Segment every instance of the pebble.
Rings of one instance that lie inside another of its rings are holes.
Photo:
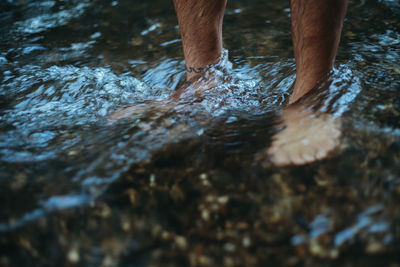
[[[79,153],[80,152],[76,150],[72,150],[68,152],[68,156],[70,157],[74,157],[78,155]]]
[[[165,231],[164,230],[161,234],[161,239],[166,241],[167,239],[168,241],[171,236],[171,234],[169,232]]]
[[[373,241],[368,244],[366,248],[366,252],[369,254],[376,254],[381,252],[384,251],[385,248],[383,244],[379,242]]]
[[[208,177],[206,173],[201,173],[203,174],[199,174],[201,175],[199,176],[201,180],[205,180],[209,178]]]
[[[187,247],[187,241],[185,237],[181,236],[176,236],[175,238],[175,242],[178,248],[182,250],[185,250]]]
[[[111,255],[107,255],[104,259],[102,263],[102,266],[107,267],[115,266],[116,264],[113,259]]]
[[[13,190],[18,190],[25,186],[27,183],[27,175],[24,173],[20,173],[13,177],[13,178],[10,184],[10,188]]]
[[[209,181],[207,180],[203,180],[202,182],[203,186],[210,186],[211,185]]]
[[[159,236],[162,232],[162,227],[159,225],[155,225],[152,230],[152,236],[155,237]]]
[[[173,185],[170,191],[170,194],[172,198],[176,201],[183,201],[185,198],[184,194],[180,187],[179,186],[175,184],[176,185]]]
[[[150,181],[150,185],[151,187],[155,187],[156,185],[156,175],[155,174],[151,174],[149,179]]]
[[[229,257],[225,257],[224,260],[224,266],[234,266],[235,264],[234,260],[233,259]]]
[[[106,218],[110,217],[111,213],[111,209],[108,205],[104,204],[100,204],[96,213],[96,215],[97,215],[102,218]]]
[[[239,222],[237,225],[237,229],[242,230],[247,230],[248,228],[248,223],[244,222]]]
[[[136,205],[138,202],[138,194],[136,190],[131,188],[129,189],[128,189],[123,193],[127,195],[128,195],[129,200],[132,206]]]
[[[201,215],[202,219],[206,221],[208,221],[210,219],[210,215],[208,210],[204,209],[203,211],[202,209]]]
[[[236,246],[234,244],[230,243],[226,243],[225,245],[224,243],[224,250],[228,252],[234,252],[236,250]]]
[[[247,248],[251,245],[251,241],[249,237],[245,237],[242,239],[242,243],[243,247]]]
[[[202,255],[199,257],[199,264],[205,266],[205,265],[209,265],[210,263],[210,261],[206,256]]]
[[[131,39],[131,42],[130,42],[132,46],[139,46],[143,44],[143,39],[142,37],[139,37]]]
[[[75,248],[71,249],[68,253],[67,258],[70,263],[78,263],[80,260],[80,256],[78,250]]]
[[[123,220],[122,218],[121,226],[122,230],[126,232],[128,232],[131,228],[131,223],[130,223],[129,219],[124,218]]]
[[[229,200],[229,197],[227,196],[220,196],[222,197],[218,197],[217,201],[219,202],[217,203],[223,204],[227,204]]]
[[[214,202],[216,199],[217,198],[213,195],[207,195],[205,200],[208,202]]]
[[[320,245],[317,241],[318,240],[315,239],[311,240],[309,249],[311,254],[314,255],[319,256],[323,256],[324,252],[323,248]]]

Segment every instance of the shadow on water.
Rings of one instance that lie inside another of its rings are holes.
[[[199,95],[170,100],[184,82],[184,66],[177,23],[171,2],[133,3],[129,1],[54,1],[10,0],[0,3],[0,187],[0,232],[0,263],[5,266],[69,264],[114,266],[181,265],[223,265],[332,266],[348,264],[355,266],[397,265],[400,235],[399,228],[400,164],[399,39],[398,17],[400,8],[396,1],[351,1],[336,66],[327,81],[294,108],[285,108],[295,78],[291,42],[288,4],[277,1],[231,1],[226,12],[224,40],[227,51],[220,67],[212,71],[215,83]],[[287,157],[287,151],[294,151],[288,162],[306,161],[304,165],[279,166]]]

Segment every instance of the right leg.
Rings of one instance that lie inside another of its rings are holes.
[[[181,33],[185,60],[186,64],[186,77],[188,81],[201,75],[204,70],[208,65],[217,63],[222,54],[222,25],[223,17],[227,0],[174,0],[174,4],[177,15]]]
[[[296,102],[323,81],[326,76],[332,68],[339,43],[343,22],[347,7],[347,0],[291,0],[292,37],[296,62],[296,80],[294,90],[289,100],[290,105],[281,112],[283,130],[275,135],[272,145],[267,152],[271,160],[277,165],[281,166],[294,164],[299,165],[309,163],[326,157],[328,153],[338,146],[341,134],[340,121],[327,113],[313,111],[306,103]]]
[[[295,102],[321,82],[332,68],[337,51],[344,19],[346,13],[348,0],[291,0],[291,11],[292,35],[296,65],[296,80],[293,93],[290,99],[291,104]]]

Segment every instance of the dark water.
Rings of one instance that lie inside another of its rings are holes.
[[[325,159],[301,166],[276,167],[265,153],[280,130],[279,111],[285,107],[295,78],[295,68],[291,42],[288,2],[284,1],[230,1],[225,15],[224,46],[229,52],[229,61],[222,62],[230,78],[205,94],[202,98],[172,103],[167,100],[184,81],[184,66],[177,24],[171,1],[134,1],[74,0],[54,1],[7,0],[0,3],[0,206],[0,262],[2,266],[166,266],[210,265],[241,266],[399,266],[400,216],[400,96],[400,30],[399,26],[400,4],[396,1],[351,1],[335,68],[318,98],[324,100],[315,107],[328,112],[342,123],[340,144]],[[110,125],[111,113],[130,106],[141,107],[133,114]]]

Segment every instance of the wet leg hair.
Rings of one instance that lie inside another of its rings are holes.
[[[200,75],[207,67],[209,65],[217,63],[222,53],[222,29],[223,17],[227,1],[228,0],[174,0],[174,4],[181,32],[184,55],[186,64],[186,76],[188,80]]]
[[[305,94],[316,86],[323,80],[332,68],[336,55],[344,19],[346,13],[348,0],[291,0],[291,13],[292,35],[295,59],[296,59],[296,79],[294,91],[289,102],[295,102]]]

